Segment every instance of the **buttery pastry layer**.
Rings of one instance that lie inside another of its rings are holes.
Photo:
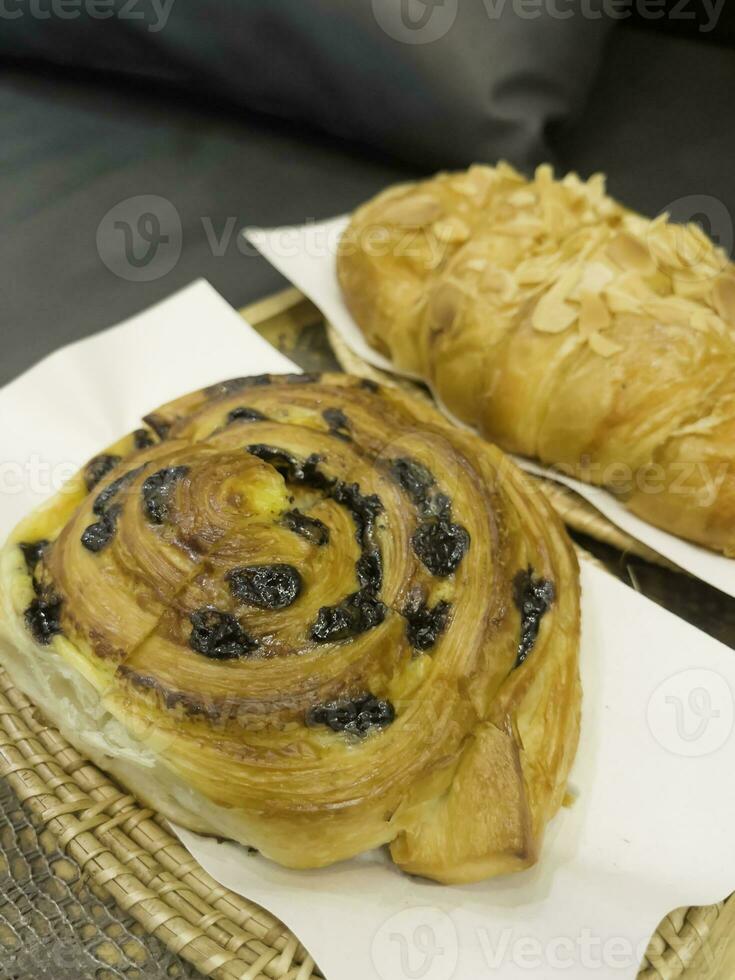
[[[318,867],[387,843],[401,868],[444,881],[467,881],[524,867],[536,861],[545,824],[562,803],[579,731],[579,588],[575,557],[556,516],[502,453],[476,437],[452,428],[434,411],[396,391],[343,375],[265,376],[235,379],[185,396],[152,413],[143,427],[96,457],[50,503],[24,520],[4,548],[0,570],[0,651],[14,675],[74,743],[164,813],[193,829],[238,839],[289,867]]]
[[[555,181],[549,167],[540,167],[530,182],[503,163],[390,189],[357,210],[340,246],[337,271],[347,304],[369,342],[400,366],[426,378],[449,410],[506,450],[542,460],[577,478],[613,489],[635,513],[661,528],[735,557],[735,267],[695,224],[675,225],[664,214],[651,221],[629,211],[605,194],[599,174],[584,183],[574,173]]]

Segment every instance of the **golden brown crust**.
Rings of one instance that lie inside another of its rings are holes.
[[[735,268],[695,225],[679,226],[634,215],[605,195],[601,177],[584,183],[573,174],[555,182],[548,167],[541,167],[530,182],[502,163],[498,168],[479,167],[386,192],[356,211],[339,251],[338,274],[347,305],[370,343],[401,367],[427,379],[447,408],[505,449],[562,467],[573,476],[614,489],[634,512],[666,530],[735,557]],[[414,214],[408,235],[404,216]]]
[[[34,665],[43,663],[53,718],[61,696],[73,705],[68,735],[149,801],[155,771],[163,810],[196,830],[236,837],[289,867],[321,866],[388,842],[401,867],[444,881],[471,880],[526,866],[536,860],[545,825],[562,803],[579,731],[579,594],[576,561],[563,530],[545,502],[497,449],[446,424],[436,412],[391,388],[380,389],[345,375],[243,378],[186,396],[154,412],[157,435],[130,436],[93,461],[55,500],[21,524],[4,550],[0,572],[0,627],[6,659],[33,696],[45,698]],[[36,554],[19,547],[49,540]]]

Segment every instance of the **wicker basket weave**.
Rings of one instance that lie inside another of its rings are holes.
[[[288,929],[268,912],[217,884],[184,849],[159,816],[140,805],[66,742],[0,668],[0,777],[5,777],[20,801],[33,815],[34,823],[53,835],[58,845],[97,887],[105,891],[150,933],[208,977],[220,980],[310,980],[321,976],[311,956]],[[684,908],[671,913],[653,935],[638,980],[730,980],[735,974],[735,896],[727,902],[705,908]],[[319,313],[296,290],[287,290],[242,312],[272,341],[316,323]],[[584,513],[575,496],[564,493],[554,501],[555,487],[551,498],[569,524],[583,521],[585,530],[633,552],[638,543],[608,536],[620,533],[599,527],[597,513]],[[337,356],[345,357],[336,341]]]

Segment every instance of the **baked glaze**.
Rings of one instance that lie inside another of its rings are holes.
[[[50,506],[19,526],[0,564],[1,632],[50,678],[59,659],[100,695],[85,699],[123,727],[100,763],[182,826],[243,841],[288,866],[322,866],[386,843],[400,868],[442,881],[468,881],[529,866],[537,858],[544,827],[563,799],[578,732],[578,583],[574,555],[556,516],[497,449],[448,425],[435,411],[396,390],[343,375],[261,377],[230,380],[184,396],[146,416],[146,439],[132,433],[103,453],[118,460],[89,492],[83,471]],[[71,714],[68,736],[82,744],[91,723]],[[556,583],[556,598],[542,612],[543,581]],[[155,758],[155,788],[151,798],[151,753]],[[118,766],[116,746],[124,746],[125,760]],[[517,572],[529,569],[527,589]]]

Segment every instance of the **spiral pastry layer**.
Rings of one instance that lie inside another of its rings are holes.
[[[15,675],[73,741],[160,811],[192,829],[240,840],[288,867],[319,867],[386,843],[401,868],[446,882],[474,880],[534,863],[545,825],[562,803],[578,737],[580,697],[578,674],[579,588],[574,553],[553,512],[501,452],[394,389],[337,374],[242,377],[184,396],[147,417],[145,426],[92,460],[57,497],[22,523],[4,549],[0,571],[2,653]]]

